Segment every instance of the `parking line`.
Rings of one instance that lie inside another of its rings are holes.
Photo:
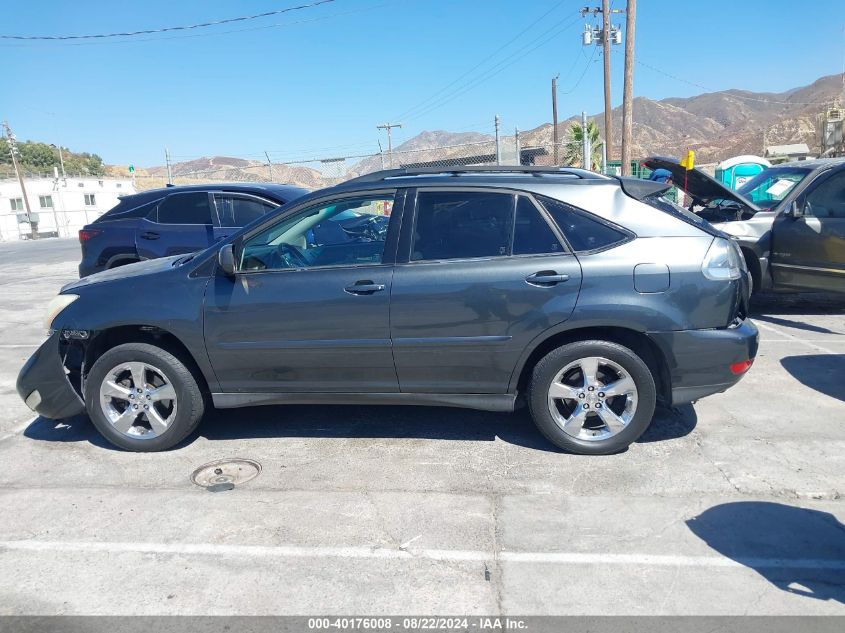
[[[23,432],[31,425],[33,420],[31,418],[25,422],[13,428],[8,432],[6,434],[0,435],[0,441],[4,441],[13,437],[17,436]]]
[[[808,340],[801,339],[795,336],[758,320],[754,322],[757,327],[762,329],[788,338],[793,341],[801,343],[809,347],[827,354],[835,355],[838,353]]]
[[[408,560],[419,559],[456,562],[485,562],[497,558],[501,561],[519,563],[579,564],[613,566],[650,566],[667,567],[756,568],[845,570],[845,560],[839,559],[730,558],[707,556],[590,553],[586,552],[525,552],[503,551],[496,556],[491,552],[477,550],[401,549],[356,546],[332,547],[281,545],[270,546],[248,545],[115,542],[14,540],[0,542],[0,551],[58,552],[119,554],[124,553],[179,555],[232,556],[247,558],[328,558]]]

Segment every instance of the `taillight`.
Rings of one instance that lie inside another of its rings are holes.
[[[79,231],[79,239],[80,243],[84,243],[94,237],[103,232],[98,229],[83,229]]]
[[[749,359],[751,360],[742,361],[731,364],[730,367],[731,372],[735,375],[739,375],[745,373],[751,367],[753,363],[753,359]]]
[[[702,271],[705,277],[711,280],[720,281],[736,280],[740,278],[744,264],[744,260],[737,246],[731,241],[724,238],[716,237],[708,250],[702,263]]]

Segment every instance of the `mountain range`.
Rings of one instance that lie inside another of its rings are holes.
[[[678,156],[690,149],[695,150],[697,163],[710,163],[741,154],[762,154],[765,146],[792,143],[806,143],[814,153],[819,150],[819,115],[828,107],[843,100],[844,75],[823,76],[811,84],[778,93],[766,93],[735,89],[707,93],[685,98],[673,97],[657,100],[637,96],[633,104],[633,156],[638,158],[650,155]],[[422,132],[394,148],[394,165],[439,160],[466,154],[467,147],[453,147],[471,144],[473,155],[494,152],[494,135],[475,132],[450,132],[440,130]],[[222,156],[214,156],[172,164],[173,175],[179,179],[200,177],[215,180],[256,181],[266,180],[271,176],[266,163]],[[346,166],[343,172],[331,173],[330,162],[319,169],[298,165],[273,164],[272,180],[314,188],[326,185],[341,179],[382,168],[382,158],[377,155]],[[544,123],[520,134],[521,147],[541,146],[551,149],[554,125]],[[618,158],[621,135],[621,107],[612,109],[613,131],[611,158]],[[574,115],[558,123],[559,140],[566,141],[570,125],[581,118]],[[166,177],[166,167],[156,166],[145,170],[152,180]],[[603,111],[590,115],[604,136]]]

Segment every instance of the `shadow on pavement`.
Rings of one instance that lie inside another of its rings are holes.
[[[790,375],[803,384],[821,393],[840,400],[845,401],[845,354],[820,354],[816,355],[788,356],[781,359],[781,364]]]
[[[796,320],[779,317],[775,317],[767,315],[754,315],[753,319],[767,323],[816,333],[842,335],[843,333],[834,331],[827,328]]]
[[[58,421],[39,416],[24,430],[23,435],[30,439],[53,442],[74,442],[87,441],[99,447],[117,450],[103,438],[90,421],[87,415],[80,415]]]
[[[388,406],[286,405],[208,411],[199,428],[198,435],[212,441],[225,440],[296,437],[343,438],[398,438],[467,441],[493,441],[497,438],[508,443],[540,451],[562,452],[539,433],[525,407],[512,414],[483,412],[466,409],[410,406]],[[86,416],[80,415],[60,422],[39,417],[23,432],[25,437],[41,441],[60,442],[88,441],[99,447],[117,450],[105,441]],[[675,439],[687,435],[695,428],[697,417],[691,405],[676,409],[657,409],[653,423],[638,442],[653,442]],[[189,445],[198,434],[194,434],[175,448]]]
[[[845,603],[845,527],[831,513],[770,502],[738,502],[717,505],[686,522],[691,531],[719,553],[752,569],[783,591],[820,600],[834,600]]]
[[[784,293],[762,292],[751,299],[750,314],[752,318],[759,318],[763,315],[828,315],[845,314],[845,295],[830,293]]]
[[[646,443],[670,440],[686,436],[694,430],[697,424],[697,415],[693,405],[687,404],[679,407],[667,408],[658,408],[651,424],[639,439],[638,443]]]

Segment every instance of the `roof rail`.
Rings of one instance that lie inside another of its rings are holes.
[[[346,181],[341,184],[376,182],[394,178],[430,175],[447,175],[458,176],[464,174],[504,173],[522,174],[535,176],[556,175],[572,176],[582,179],[600,179],[605,178],[597,173],[578,168],[562,167],[528,166],[462,166],[460,167],[435,167],[401,168],[382,170],[359,176]]]

